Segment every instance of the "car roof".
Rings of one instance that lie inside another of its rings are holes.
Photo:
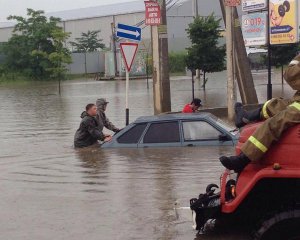
[[[159,121],[185,120],[189,120],[206,119],[211,118],[215,120],[219,119],[214,115],[210,113],[206,112],[202,112],[200,113],[175,113],[163,114],[151,116],[145,116],[137,118],[135,122],[134,123],[156,122]]]

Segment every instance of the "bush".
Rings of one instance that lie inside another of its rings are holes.
[[[169,54],[169,71],[170,73],[174,73],[185,72],[186,62],[185,64],[186,52],[172,52],[170,53]]]

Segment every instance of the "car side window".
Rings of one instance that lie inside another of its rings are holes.
[[[148,129],[146,134],[145,134],[143,142],[146,143],[169,143],[180,142],[179,125],[177,121],[172,121],[174,122],[153,123],[152,123]]]
[[[207,140],[214,140],[218,139],[220,134],[222,134],[221,132],[212,126],[208,123],[204,121],[187,121],[182,123],[183,124],[184,140],[187,141]]]
[[[142,123],[144,124],[138,124],[133,127],[119,137],[118,137],[117,141],[118,143],[129,144],[137,144],[139,140],[147,125],[147,123]]]

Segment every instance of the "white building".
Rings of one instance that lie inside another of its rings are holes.
[[[71,34],[69,41],[73,41],[77,38],[80,37],[82,32],[97,30],[101,30],[99,36],[108,48],[111,44],[112,26],[118,23],[133,25],[139,25],[142,29],[142,38],[144,42],[144,45],[149,45],[150,35],[150,27],[144,25],[144,0],[138,0],[140,1],[126,2],[116,4],[77,9],[50,13],[46,13],[47,16],[52,16],[62,18],[62,26],[66,32],[70,32]],[[167,3],[167,16],[169,43],[169,51],[179,51],[184,49],[189,46],[189,41],[187,37],[186,30],[190,22],[192,22],[194,14],[193,7],[193,0],[168,0]],[[206,16],[212,13],[221,18],[221,11],[219,3],[219,0],[214,0],[206,1],[200,0],[198,3],[198,12],[200,16]],[[14,23],[0,23],[0,42],[5,42],[11,37]]]

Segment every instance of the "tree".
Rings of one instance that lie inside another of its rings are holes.
[[[64,44],[65,39],[69,37],[69,34],[61,31],[54,31],[52,32],[53,42],[53,46],[55,47],[55,51],[49,54],[48,58],[52,66],[46,70],[51,74],[51,78],[58,79],[59,83],[59,95],[61,92],[61,84],[60,84],[62,79],[65,75],[67,71],[66,64],[70,64],[72,61],[69,50],[65,48],[63,44]]]
[[[220,32],[220,23],[221,19],[216,19],[213,13],[209,16],[205,17],[199,17],[195,18],[193,23],[189,24],[189,28],[187,30],[188,35],[192,43],[191,47],[187,48],[187,52],[186,63],[188,68],[193,71],[200,68],[203,72],[203,78],[204,80],[203,87],[205,90],[206,78],[206,73],[215,72],[221,71],[225,69],[225,59],[226,51],[225,46],[219,46],[218,41],[221,37]]]
[[[75,38],[76,41],[74,42],[70,42],[71,45],[75,47],[77,53],[78,52],[84,52],[84,53],[88,52],[92,52],[105,48],[105,44],[102,43],[103,39],[98,39],[98,34],[102,31],[98,30],[100,31],[89,31],[86,33],[81,33],[81,37],[79,38]]]
[[[272,65],[276,67],[276,68],[281,67],[282,75],[282,82],[283,80],[283,69],[284,65],[288,64],[297,54],[297,53],[300,49],[300,47],[299,43],[295,43],[297,44],[279,45],[271,45],[271,61]]]
[[[58,68],[57,62],[54,62],[52,56],[58,54],[64,54],[60,59],[60,66],[70,62],[70,53],[63,45],[69,36],[69,34],[65,33],[62,28],[58,26],[60,19],[52,17],[48,19],[44,15],[44,11],[39,10],[27,9],[27,14],[28,18],[24,18],[20,16],[9,16],[7,20],[15,20],[17,23],[14,28],[12,37],[9,40],[3,47],[3,52],[6,56],[5,65],[4,63],[5,68],[12,72],[20,72],[36,79],[48,79],[54,76]]]

